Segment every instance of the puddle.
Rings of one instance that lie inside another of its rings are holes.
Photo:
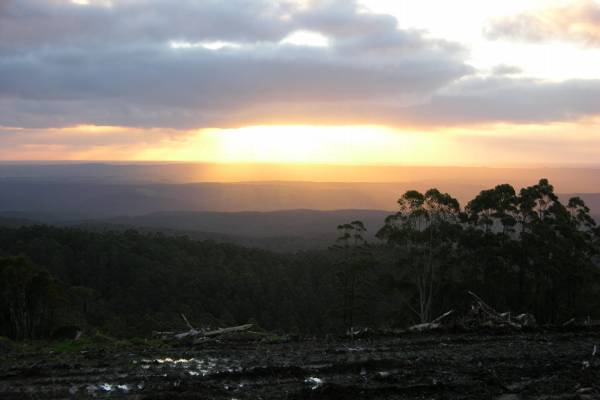
[[[142,359],[139,363],[141,369],[148,370],[159,368],[164,372],[164,369],[181,370],[185,371],[190,376],[197,377],[201,377],[224,372],[238,372],[242,370],[241,366],[226,358],[220,359],[212,357],[202,358],[182,358],[176,359],[165,357],[166,358],[146,359]]]
[[[310,385],[311,385],[311,389],[314,390],[318,389],[319,387],[323,385],[323,380],[317,377],[308,377],[310,378],[306,378],[304,382]]]
[[[95,397],[96,393],[113,393],[126,394],[134,390],[142,390],[144,387],[143,383],[135,385],[131,384],[121,384],[104,382],[104,383],[93,384],[75,385],[70,387],[68,391],[72,395],[76,395],[79,393],[86,393]]]

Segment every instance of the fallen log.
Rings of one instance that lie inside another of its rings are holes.
[[[189,328],[191,330],[196,330],[191,324],[185,315],[186,314],[181,313],[180,315],[186,324]]]
[[[493,308],[486,303],[477,295],[471,291],[468,291],[468,294],[472,296],[481,310],[490,316],[496,319],[505,320],[500,313],[499,313]]]
[[[173,335],[175,336],[173,337],[179,340],[181,340],[190,337],[194,337],[202,334],[202,332],[194,329],[189,330],[189,331]]]
[[[190,328],[188,331],[176,334],[172,334],[172,338],[179,340],[186,340],[191,339],[195,343],[201,343],[210,339],[223,335],[236,332],[241,332],[246,331],[253,327],[253,324],[247,324],[236,326],[224,328],[217,329],[209,331],[193,328],[182,313],[182,317],[186,323]]]
[[[202,336],[209,337],[217,336],[228,333],[235,332],[245,331],[253,327],[253,324],[246,324],[244,325],[236,326],[232,327],[217,329],[212,331],[204,332]]]
[[[452,308],[451,310],[450,310],[434,319],[431,323],[440,323],[455,312]]]
[[[479,311],[483,312],[489,320],[488,322],[493,322],[497,323],[501,325],[507,325],[515,329],[521,329],[523,325],[510,321],[510,313],[505,313],[505,315],[499,313],[493,308],[486,303],[477,295],[471,291],[468,291],[468,294],[473,297],[477,306]]]
[[[202,333],[203,332],[199,330],[194,327],[193,326],[189,321],[185,315],[185,314],[181,313],[180,316],[188,327],[190,329],[186,332],[185,332],[173,335],[176,339],[181,340],[190,337],[194,337]]]
[[[428,323],[423,323],[414,325],[409,327],[407,331],[416,332],[421,332],[435,330],[440,328],[442,324],[438,323],[435,323],[432,322]]]
[[[454,310],[450,310],[445,313],[439,316],[430,322],[426,323],[422,323],[414,325],[408,328],[408,331],[416,332],[420,332],[434,330],[438,329],[441,327],[444,320],[455,312]]]
[[[534,315],[528,313],[524,313],[514,317],[514,320],[524,327],[533,327],[537,326],[537,322],[534,316]]]

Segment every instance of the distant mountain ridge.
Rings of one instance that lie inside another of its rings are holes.
[[[69,226],[94,231],[123,231],[129,229],[134,229],[146,232],[159,232],[169,235],[186,235],[198,240],[211,240],[238,244],[250,247],[258,247],[280,252],[326,248],[334,244],[338,234],[336,226],[356,220],[361,220],[367,228],[367,237],[373,241],[375,234],[383,224],[385,218],[391,212],[379,210],[337,210],[331,211],[309,210],[285,210],[269,212],[161,212],[138,216],[128,216],[76,221],[50,221],[53,225]],[[30,225],[38,223],[33,219],[18,218],[12,217],[0,217],[0,226],[16,227],[20,225]]]
[[[407,190],[414,189],[424,191],[432,187],[436,187],[457,197],[463,206],[485,187],[451,182],[362,183],[287,182],[229,183],[161,184],[126,184],[85,182],[40,181],[14,179],[0,179],[0,214],[10,213],[16,217],[30,218],[34,214],[36,220],[58,221],[143,215],[160,212],[185,211],[237,212],[242,211],[269,211],[307,209],[318,210],[361,209],[393,211],[396,207],[396,200]],[[595,215],[600,213],[600,193],[580,193]],[[572,194],[561,194],[565,201]]]
[[[110,224],[123,225],[150,228],[164,228],[191,231],[211,232],[228,235],[237,235],[251,237],[288,236],[317,237],[336,237],[336,226],[356,220],[362,220],[371,236],[383,225],[386,217],[391,212],[380,210],[338,210],[326,211],[301,209],[264,212],[164,212],[149,214],[141,216],[108,218],[100,221]]]
[[[364,222],[367,229],[367,238],[372,241],[376,233],[383,224],[385,218],[392,212],[383,210],[350,210],[325,211],[319,210],[285,210],[265,212],[160,212],[136,216],[120,216],[116,217],[66,221],[36,220],[37,215],[31,215],[29,219],[23,214],[0,215],[0,226],[13,227],[32,225],[41,222],[93,231],[122,231],[133,229],[145,232],[159,232],[166,235],[185,235],[197,240],[212,240],[218,242],[233,243],[248,247],[256,247],[278,252],[293,252],[303,250],[324,249],[334,244],[338,234],[336,227],[341,224],[357,220]],[[596,220],[600,223],[600,216],[596,216]]]

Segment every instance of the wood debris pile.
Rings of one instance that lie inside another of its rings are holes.
[[[451,310],[439,316],[431,322],[414,325],[408,328],[408,331],[415,332],[419,332],[437,330],[445,328],[461,328],[469,330],[474,330],[482,328],[500,328],[516,330],[520,330],[524,328],[533,328],[537,326],[536,318],[531,314],[526,313],[514,315],[510,312],[500,313],[483,301],[479,296],[469,290],[468,294],[473,298],[473,303],[467,315],[461,317],[457,317],[455,311]]]
[[[247,324],[223,328],[213,329],[199,329],[194,327],[189,321],[184,314],[180,315],[189,329],[186,331],[178,333],[174,332],[154,332],[153,336],[163,339],[174,340],[189,344],[200,344],[214,341],[225,340],[249,340],[262,338],[267,334],[250,330],[255,326],[252,324]]]

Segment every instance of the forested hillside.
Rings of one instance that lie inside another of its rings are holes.
[[[464,311],[468,306],[467,291],[473,290],[499,309],[533,313],[541,323],[559,323],[574,317],[600,317],[600,280],[598,257],[599,232],[582,199],[573,198],[563,205],[548,181],[542,180],[537,184],[523,189],[517,194],[509,184],[483,191],[463,208],[452,195],[432,189],[425,192],[407,191],[398,201],[399,211],[384,220],[375,240],[368,240],[363,223],[355,220],[337,227],[339,237],[329,250],[284,254],[180,237],[134,232],[92,232],[77,228],[38,226],[0,229],[0,334],[20,339],[46,337],[61,327],[74,326],[100,330],[115,336],[150,335],[153,330],[181,329],[180,313],[184,313],[198,326],[220,326],[253,321],[270,330],[311,333],[339,332],[353,326],[392,327],[427,321],[451,308]]]

